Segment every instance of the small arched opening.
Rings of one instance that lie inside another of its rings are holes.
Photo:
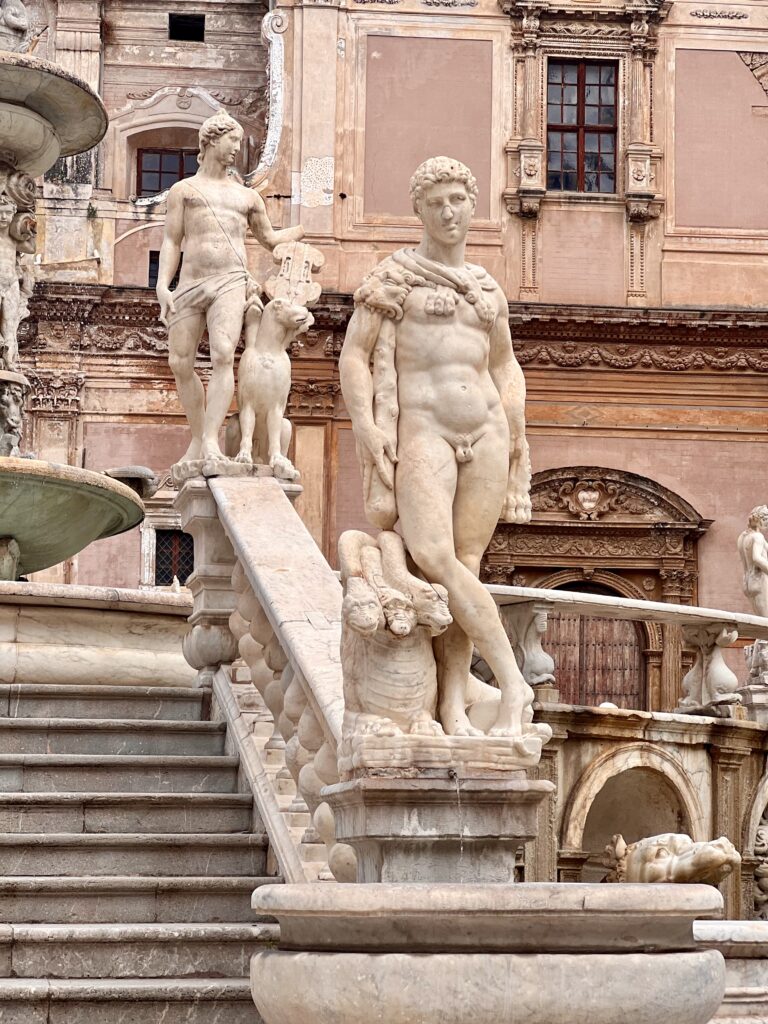
[[[586,882],[600,882],[609,870],[603,863],[606,846],[615,834],[621,834],[628,844],[645,837],[668,833],[691,833],[691,827],[682,798],[673,784],[664,774],[649,767],[633,767],[607,779],[591,804],[585,820],[582,838],[582,851],[589,856],[582,869],[582,880]]]

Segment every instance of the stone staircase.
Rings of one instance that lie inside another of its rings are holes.
[[[186,688],[110,686],[41,686],[13,684],[0,687],[0,1024],[252,1024],[258,1020],[247,982],[250,953],[275,933],[271,925],[257,923],[250,908],[250,894],[259,884],[280,880],[267,875],[267,841],[249,790],[240,793],[239,759],[226,753],[226,724],[206,721],[211,692]]]

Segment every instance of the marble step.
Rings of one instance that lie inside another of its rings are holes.
[[[50,754],[82,753],[114,755],[118,754],[177,755],[213,755],[223,753],[226,725],[221,723],[181,721],[158,721],[141,719],[109,721],[90,719],[16,719],[0,718],[0,749],[3,753]]]
[[[259,885],[280,882],[281,878],[268,876],[218,877],[214,876],[180,877],[92,876],[83,875],[79,877],[0,877],[0,928],[5,924],[91,924],[204,922],[209,923],[254,922],[254,914],[250,906],[251,894]]]
[[[276,924],[206,924],[173,922],[160,924],[0,925],[0,976],[19,978],[154,978],[196,976],[229,978],[248,976],[250,957],[257,949],[276,942],[280,931]]]
[[[104,792],[231,793],[237,789],[237,773],[239,758],[235,756],[166,755],[162,756],[83,754],[4,754],[0,755],[0,792]]]
[[[250,832],[253,818],[253,798],[248,794],[82,793],[0,793],[0,833],[148,833],[165,834]]]
[[[219,876],[258,875],[265,871],[267,838],[264,834],[223,834],[149,835],[127,833],[81,834],[59,833],[35,834],[0,834],[0,864],[3,876],[61,876],[130,874],[162,876],[199,875]]]
[[[0,684],[0,717],[19,718],[68,718],[105,719],[200,720],[205,701],[210,697],[210,690],[176,687],[120,686],[83,686],[20,684]]]
[[[100,979],[96,980],[0,979],[0,1023],[5,1024],[258,1024],[260,1018],[253,1004],[247,979],[180,978],[164,980],[150,979]]]

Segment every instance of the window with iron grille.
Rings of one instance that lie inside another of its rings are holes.
[[[137,184],[137,193],[140,197],[155,195],[168,189],[178,181],[193,175],[198,170],[197,151],[180,149],[143,149],[138,151]]]
[[[617,87],[617,66],[614,62],[550,60],[548,64],[547,99],[547,190],[595,193],[614,193],[616,189]]]
[[[159,264],[160,250],[150,250],[148,262],[148,282],[147,286],[154,289],[157,285],[159,273]],[[179,277],[183,263],[183,253],[181,253],[177,270],[169,286],[172,290],[176,288],[179,281]]]
[[[193,538],[179,530],[157,530],[156,538],[155,586],[171,586],[175,576],[179,581],[183,586],[194,569],[194,551]]]

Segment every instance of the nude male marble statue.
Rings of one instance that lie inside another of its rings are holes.
[[[221,110],[200,127],[199,171],[193,176],[175,183],[169,192],[164,238],[160,253],[157,292],[163,322],[168,328],[169,360],[181,402],[191,428],[192,441],[181,461],[226,458],[219,446],[219,435],[234,393],[234,356],[247,307],[258,301],[258,288],[248,271],[245,243],[248,228],[263,246],[271,251],[281,242],[301,239],[304,230],[299,226],[277,231],[272,227],[260,194],[244,186],[230,171],[240,149],[243,136],[241,125]],[[212,370],[207,393],[194,370],[196,355],[206,326],[209,338]],[[177,289],[169,287],[180,263],[182,244],[185,252]]]
[[[739,536],[737,543],[743,569],[743,590],[745,595],[749,599],[755,614],[764,617],[768,616],[768,542],[763,532],[768,526],[768,506],[763,505],[754,508],[750,514],[747,527]]]
[[[446,587],[453,623],[434,644],[438,678],[440,723],[449,736],[480,736],[465,713],[473,643],[491,668],[502,694],[492,735],[520,737],[530,727],[532,691],[524,680],[492,598],[478,579],[481,558],[500,518],[522,524],[530,519],[530,469],[524,422],[525,382],[511,344],[507,301],[500,287],[483,268],[465,262],[466,239],[477,196],[477,184],[470,170],[456,160],[441,156],[427,160],[415,172],[409,186],[414,209],[424,228],[417,248],[400,250],[380,263],[355,293],[355,305],[340,359],[341,388],[352,423],[363,474],[367,518],[385,532],[397,523],[408,553],[426,581]]]

